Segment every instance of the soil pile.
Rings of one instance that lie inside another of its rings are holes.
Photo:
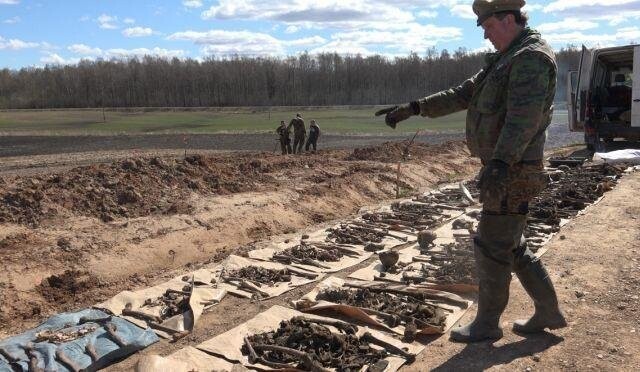
[[[44,220],[69,211],[76,215],[101,218],[106,223],[118,217],[137,217],[158,214],[186,214],[193,210],[187,201],[192,193],[204,195],[227,194],[269,188],[278,182],[267,173],[282,169],[302,167],[302,159],[281,160],[274,157],[270,159],[258,159],[254,156],[230,157],[208,157],[194,155],[183,159],[142,158],[125,160],[117,163],[76,168],[66,173],[19,179],[13,185],[0,188],[0,222],[9,222],[37,226]]]
[[[50,302],[64,303],[75,302],[75,298],[79,294],[100,286],[100,282],[96,277],[89,273],[76,270],[68,270],[59,275],[53,275],[43,280],[41,284],[37,288],[41,295]]]
[[[354,149],[353,153],[348,156],[347,160],[361,160],[385,162],[396,162],[414,158],[423,159],[432,156],[446,153],[454,150],[458,150],[465,145],[460,142],[454,142],[441,145],[431,145],[420,143],[410,143],[410,141],[405,141],[401,142],[386,142],[380,145]]]
[[[293,172],[347,161],[368,160],[391,162],[402,159],[408,143],[388,143],[356,150],[352,153],[340,150],[321,152],[314,156],[281,156],[265,153],[230,154],[210,156],[194,155],[179,159],[154,158],[133,158],[114,163],[79,167],[63,173],[20,178],[0,185],[0,222],[16,223],[36,227],[46,220],[58,216],[77,215],[98,218],[107,223],[121,217],[132,218],[153,215],[189,214],[194,208],[187,202],[192,194],[220,195],[250,191],[262,191],[275,189],[280,182],[274,173],[288,175]],[[413,144],[408,151],[414,159],[425,160],[430,156],[460,149],[464,144],[456,142],[444,145]],[[389,170],[384,167],[370,167],[363,164],[350,164],[347,171],[339,176],[349,176],[355,173]],[[316,182],[322,182],[337,176],[322,170],[313,175]]]

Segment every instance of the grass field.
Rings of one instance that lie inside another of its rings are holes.
[[[270,132],[275,130],[281,119],[288,123],[297,111],[275,109],[270,112],[253,112],[248,109],[240,109],[235,112],[227,109],[223,112],[213,111],[164,111],[136,112],[106,111],[106,122],[103,122],[103,114],[101,110],[44,110],[4,111],[0,112],[0,132],[7,133],[72,134],[159,133],[232,133]],[[324,133],[349,134],[389,134],[395,131],[385,126],[383,117],[373,117],[376,108],[318,108],[300,111],[308,124],[311,119],[316,119]],[[464,128],[465,113],[463,112],[436,119],[416,117],[401,123],[395,133],[414,132],[419,129],[435,131],[458,131]]]

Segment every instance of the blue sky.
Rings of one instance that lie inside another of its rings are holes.
[[[210,56],[224,57],[237,54],[253,56],[280,56],[295,55],[301,52],[336,52],[344,54],[382,54],[391,57],[415,52],[422,56],[428,48],[455,50],[460,47],[473,51],[489,48],[475,22],[471,7],[472,0],[281,0],[275,1],[247,0],[0,0],[0,68],[17,68],[50,64],[73,64],[82,59],[123,58],[145,55],[200,59]],[[595,46],[617,45],[640,41],[640,0],[533,0],[527,2],[526,8],[531,18],[530,25],[540,30],[545,38],[557,49],[568,44]]]

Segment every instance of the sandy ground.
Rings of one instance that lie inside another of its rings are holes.
[[[232,154],[209,154],[201,158],[136,158],[35,175],[23,174],[7,176],[0,184],[0,237],[0,338],[25,330],[57,312],[73,310],[101,302],[123,290],[143,288],[165,281],[180,272],[238,253],[272,236],[289,233],[354,214],[363,206],[376,204],[394,197],[396,175],[395,158],[407,145],[400,144],[355,151],[327,150],[314,155],[288,156],[254,153]],[[411,159],[402,166],[401,184],[403,192],[413,193],[443,183],[468,178],[478,170],[478,162],[470,158],[464,144],[457,142],[441,146],[413,146]],[[51,277],[62,283],[53,288],[47,284]]]
[[[488,342],[468,345],[450,343],[445,336],[433,341],[414,364],[403,369],[403,371],[435,371],[482,370],[489,369],[511,371],[539,370],[544,371],[557,370],[580,371],[588,370],[605,371],[631,371],[640,369],[640,302],[639,247],[640,235],[640,173],[626,178],[597,205],[588,210],[587,214],[577,218],[564,228],[549,244],[550,251],[542,258],[556,286],[561,306],[569,322],[569,328],[525,338],[510,332],[511,323],[532,313],[532,303],[516,277],[512,282],[510,302],[501,320],[506,331],[503,339],[492,344]],[[466,323],[474,317],[475,306],[461,322]]]
[[[570,324],[564,329],[528,337],[519,336],[509,331],[512,321],[532,313],[532,304],[516,278],[512,281],[510,303],[502,318],[502,325],[505,329],[505,338],[494,343],[488,342],[467,345],[448,342],[448,335],[422,339],[428,346],[414,364],[401,368],[401,372],[426,371],[472,371],[493,370],[516,371],[581,371],[585,370],[606,371],[630,371],[640,369],[640,303],[638,296],[640,285],[637,241],[640,237],[640,199],[636,192],[640,187],[640,173],[626,178],[598,204],[566,226],[549,244],[550,251],[542,258],[554,281],[563,310]],[[154,354],[167,355],[186,346],[193,346],[228,330],[276,304],[286,305],[289,300],[296,299],[307,293],[313,285],[293,290],[282,297],[258,304],[232,297],[227,298],[211,312],[204,314],[194,333],[174,344],[161,342],[107,369],[111,371],[132,370],[140,356]],[[466,323],[472,319],[476,310],[474,305],[460,323]],[[337,275],[343,278],[357,267]]]
[[[0,337],[6,337],[31,327],[56,312],[79,309],[101,301],[124,289],[136,289],[151,286],[204,263],[219,260],[231,253],[240,253],[270,238],[317,227],[321,224],[353,215],[360,207],[388,201],[394,196],[395,163],[387,148],[379,147],[359,159],[349,150],[333,150],[284,160],[272,154],[248,154],[237,164],[240,170],[249,165],[259,168],[260,183],[255,191],[247,191],[243,183],[252,178],[231,173],[240,190],[223,194],[191,192],[186,199],[190,208],[173,213],[126,216],[117,216],[110,222],[101,221],[95,211],[84,211],[65,199],[58,205],[47,199],[59,212],[33,226],[15,223],[0,223]],[[550,244],[551,250],[544,258],[571,326],[559,331],[524,339],[506,330],[503,341],[465,346],[448,342],[446,336],[426,341],[429,345],[418,361],[404,370],[409,371],[442,370],[480,370],[492,368],[507,370],[638,370],[640,366],[639,261],[640,219],[640,174],[625,178],[603,201],[572,222]],[[32,158],[12,158],[1,171],[0,191],[4,193],[17,183],[46,194],[48,189],[41,184],[59,176],[86,182],[92,174],[112,177],[107,162],[126,165],[131,157],[155,156],[182,167],[180,150],[153,150],[139,153],[107,151],[92,155],[85,153],[37,156]],[[142,354],[166,355],[183,347],[196,345],[249,319],[270,306],[301,297],[311,286],[293,290],[282,297],[259,304],[229,296],[218,306],[202,317],[194,333],[174,344],[162,342],[109,368],[113,371],[131,370]],[[462,145],[458,143],[416,153],[403,167],[402,181],[410,193],[424,191],[440,184],[470,177],[478,170],[478,163],[470,158]],[[518,282],[514,279],[510,304],[503,318],[504,326],[532,311],[531,303]],[[216,151],[202,151],[226,171],[233,170],[234,160]],[[53,290],[42,286],[43,280],[53,275],[72,280],[70,286]],[[96,185],[83,183],[73,190],[80,196]],[[133,178],[128,172],[119,172],[119,182]],[[79,170],[72,170],[78,164],[93,164]],[[473,317],[473,307],[464,322]],[[251,156],[261,159],[259,164],[252,161]],[[131,206],[129,213],[140,212]]]

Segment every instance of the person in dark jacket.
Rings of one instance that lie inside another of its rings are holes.
[[[305,150],[308,151],[311,145],[313,148],[314,153],[317,149],[317,141],[320,135],[320,129],[316,121],[315,120],[311,120],[309,131],[309,136],[305,146]]]
[[[290,136],[290,131],[284,120],[282,120],[279,127],[275,130],[278,135],[283,156],[284,155],[292,153],[291,141]]]
[[[295,118],[292,119],[288,127],[289,131],[292,127],[293,129],[294,137],[293,152],[298,154],[302,154],[302,149],[305,142],[306,132],[305,124],[301,114],[297,113]]]

